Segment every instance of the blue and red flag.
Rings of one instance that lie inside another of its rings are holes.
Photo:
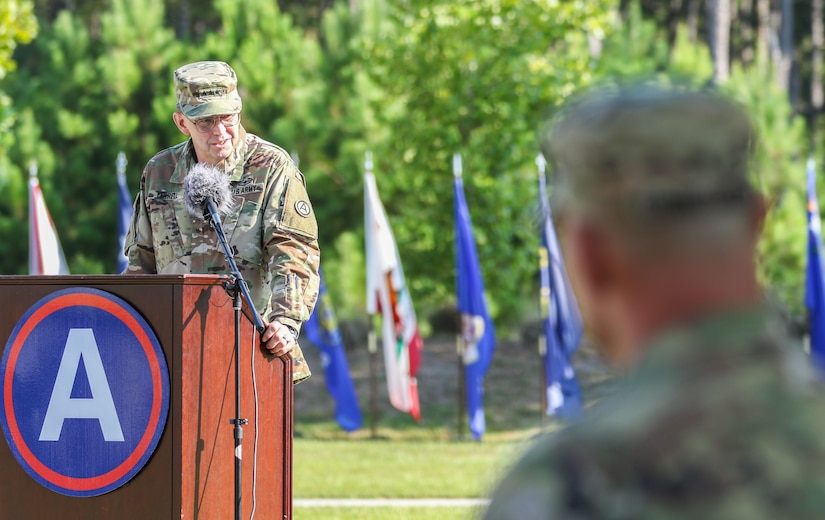
[[[344,346],[339,330],[337,321],[333,306],[323,278],[321,276],[319,295],[315,308],[308,321],[304,325],[304,331],[308,340],[317,346],[320,351],[326,386],[328,391],[336,403],[335,412],[335,419],[342,429],[350,432],[359,429],[363,423],[361,410],[349,369]]]
[[[483,401],[484,387],[484,378],[492,359],[495,347],[495,329],[486,304],[484,287],[473,234],[472,224],[465,198],[461,173],[461,157],[456,153],[454,160],[455,241],[458,308],[461,314],[461,325],[464,348],[463,356],[469,426],[474,439],[480,440],[486,429]]]
[[[807,261],[805,283],[805,305],[809,312],[809,323],[810,351],[814,364],[821,370],[825,370],[825,281],[823,277],[821,224],[816,193],[816,173],[814,159],[809,159],[807,165],[807,209],[808,231]]]
[[[577,349],[583,334],[583,324],[577,302],[569,281],[553,224],[551,210],[547,196],[545,173],[546,160],[540,154],[536,161],[539,168],[539,192],[542,223],[541,228],[540,263],[541,303],[541,312],[546,346],[544,364],[547,385],[545,389],[547,400],[546,414],[568,419],[575,416],[580,412],[582,405],[581,391],[571,361],[572,353]]]

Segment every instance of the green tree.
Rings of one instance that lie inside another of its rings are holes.
[[[16,65],[12,58],[12,54],[18,43],[27,43],[33,39],[37,32],[37,24],[33,12],[33,5],[30,1],[22,0],[5,0],[0,6],[0,77],[4,76],[9,71],[13,71]]]
[[[451,157],[456,152],[463,154],[464,182],[490,302],[503,327],[535,305],[537,267],[537,180],[534,160],[538,152],[537,135],[543,120],[567,94],[591,81],[594,58],[590,48],[609,31],[614,1],[552,2],[510,0],[472,1],[425,0],[409,3],[396,3],[390,13],[393,24],[368,45],[371,76],[388,94],[377,111],[391,132],[386,142],[376,145],[376,179],[397,238],[415,300],[428,312],[454,299],[453,206]]]
[[[716,88],[742,103],[751,116],[756,132],[752,170],[755,183],[766,198],[769,210],[759,246],[759,266],[761,279],[771,292],[796,315],[802,314],[806,231],[804,160],[807,156],[808,140],[804,120],[794,114],[786,92],[777,86],[767,59],[754,59],[749,67],[734,63],[729,80]],[[623,27],[606,40],[596,73],[602,81],[623,81],[641,78],[657,78],[661,81],[675,81],[701,86],[710,84],[714,70],[708,47],[703,42],[689,42],[686,26],[678,29],[672,52],[668,53],[663,36],[657,32],[654,21],[644,17],[638,3],[629,4]]]
[[[172,144],[177,137],[169,120],[174,106],[171,80],[172,63],[181,52],[172,31],[163,27],[164,8],[161,0],[112,0],[109,10],[100,14],[100,27],[94,34],[80,18],[69,11],[61,11],[34,44],[19,50],[21,70],[5,83],[22,115],[15,129],[20,138],[9,155],[21,172],[32,159],[40,164],[40,181],[72,271],[76,273],[114,272],[116,259],[116,189],[115,158],[123,150],[134,167],[129,168],[130,187],[135,188],[141,167],[158,148]],[[26,264],[19,259],[3,259],[12,262],[3,268],[6,273]]]
[[[301,158],[301,169],[305,172],[318,213],[322,219],[321,242],[327,284],[336,299],[336,308],[342,317],[363,316],[365,290],[363,252],[363,167],[366,151],[386,139],[390,130],[379,121],[378,107],[384,105],[385,95],[368,74],[371,63],[364,51],[365,40],[380,24],[381,14],[385,8],[383,0],[362,2],[358,12],[353,13],[345,2],[338,2],[324,13],[318,38],[322,59],[318,69],[320,86],[307,117],[302,119],[303,128],[295,144]]]
[[[4,240],[10,236],[19,233],[26,214],[26,187],[25,178],[9,157],[8,153],[17,140],[12,129],[17,118],[15,108],[10,97],[0,88],[0,272],[19,273],[26,264],[24,259],[16,267],[13,260],[26,257],[26,242],[22,240]],[[7,0],[0,4],[0,79],[15,70],[17,65],[12,56],[18,44],[30,42],[35,36],[38,29],[31,1]]]
[[[293,25],[291,17],[280,12],[274,1],[254,0],[243,5],[224,0],[216,0],[190,21],[193,26],[209,21],[209,28],[177,35],[164,21],[169,9],[186,9],[186,0],[169,3],[158,0],[110,0],[106,9],[93,13],[62,9],[45,24],[42,39],[20,50],[21,73],[7,82],[22,115],[13,132],[23,137],[12,150],[13,179],[24,189],[24,171],[30,159],[38,159],[44,193],[55,220],[73,272],[111,272],[114,268],[115,157],[120,150],[127,153],[129,186],[135,191],[143,164],[157,151],[185,139],[170,121],[175,102],[171,71],[185,62],[217,58],[231,63],[239,75],[244,98],[244,125],[251,131],[299,154],[323,222],[328,222],[322,240],[334,259],[338,237],[361,222],[359,164],[365,149],[364,136],[371,133],[369,105],[361,100],[370,87],[361,59],[361,19],[374,23],[370,8],[353,15],[344,2],[325,11],[321,33],[308,34]],[[4,257],[4,272],[18,272],[25,267],[25,237],[11,225],[20,254]],[[25,215],[25,190],[16,212]],[[347,191],[342,198],[342,178]]]
[[[74,272],[111,272],[115,265],[115,157],[121,149],[127,153],[129,186],[135,191],[142,166],[156,151],[185,139],[170,121],[175,102],[171,71],[185,62],[215,58],[231,63],[240,77],[245,103],[243,123],[251,131],[299,155],[322,227],[320,237],[331,293],[341,294],[342,316],[362,313],[363,243],[362,175],[365,151],[373,150],[378,185],[397,238],[421,317],[452,301],[454,284],[451,156],[458,151],[464,158],[464,182],[492,307],[502,326],[535,307],[537,262],[536,157],[542,124],[568,94],[594,81],[613,81],[641,75],[704,86],[713,74],[706,44],[691,40],[679,18],[697,2],[624,2],[620,22],[615,1],[421,0],[412,3],[371,0],[300,3],[263,0],[215,0],[195,9],[192,0],[99,0],[68,10],[52,0],[36,0],[38,13],[44,13],[38,39],[14,50],[19,69],[2,80],[0,104],[0,198],[0,273],[26,272],[26,172],[30,159],[38,160],[42,187]],[[763,276],[795,309],[801,290],[804,222],[803,163],[807,144],[804,127],[770,77],[768,61],[752,59],[746,68],[733,64],[731,79],[720,87],[750,107],[761,140],[754,168],[772,209],[761,248]],[[30,40],[36,28],[30,2],[7,0],[0,9],[0,76],[10,69],[13,46]],[[736,27],[758,22],[755,16],[736,18]]]
[[[746,70],[738,66],[734,67],[730,81],[722,88],[747,106],[757,130],[757,135],[753,168],[756,183],[767,199],[769,211],[759,246],[759,257],[760,274],[765,284],[794,315],[801,316],[804,308],[803,300],[807,235],[805,163],[809,153],[809,140],[803,117],[794,114],[786,92],[776,85],[764,60],[755,64]]]
[[[319,28],[309,33],[294,25],[291,16],[279,11],[277,5],[265,0],[255,0],[242,6],[232,1],[219,0],[216,5],[221,17],[221,31],[207,35],[203,47],[205,54],[192,59],[221,59],[230,62],[238,74],[244,100],[244,125],[250,131],[274,142],[295,155],[306,178],[321,228],[320,240],[328,286],[339,301],[338,311],[343,317],[363,312],[363,289],[351,296],[353,273],[363,272],[363,244],[359,245],[363,224],[362,163],[368,140],[373,143],[384,133],[370,103],[382,94],[366,73],[370,63],[364,59],[363,46],[364,36],[376,23],[376,11],[382,9],[383,1],[366,2],[356,14],[352,12],[346,2],[336,2],[324,11]],[[345,277],[332,275],[347,273]]]

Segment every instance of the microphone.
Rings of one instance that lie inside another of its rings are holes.
[[[199,220],[205,220],[207,213],[211,216],[216,227],[220,226],[220,218],[228,216],[234,207],[228,174],[217,167],[202,163],[196,163],[190,170],[184,179],[184,204],[190,215]]]
[[[196,220],[204,220],[211,219],[212,224],[230,266],[231,273],[235,280],[235,290],[239,290],[251,311],[252,318],[256,329],[261,333],[265,328],[263,322],[254,305],[246,283],[236,264],[222,225],[221,217],[229,215],[234,206],[230,185],[229,176],[223,171],[217,167],[197,162],[190,170],[184,179],[184,203],[188,213]]]

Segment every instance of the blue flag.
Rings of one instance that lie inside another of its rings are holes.
[[[495,330],[489,314],[484,296],[485,291],[473,235],[472,224],[465,200],[462,179],[460,175],[460,158],[454,159],[456,172],[454,188],[457,291],[458,308],[461,314],[461,326],[464,345],[463,360],[465,367],[466,390],[469,425],[473,438],[479,441],[486,429],[483,402],[483,388],[484,378],[493,356],[495,345]]]
[[[322,277],[321,279],[318,300],[314,310],[309,319],[304,325],[304,330],[308,340],[317,346],[320,350],[326,385],[328,391],[336,402],[335,419],[342,429],[350,432],[359,429],[362,425],[362,416],[354,385],[350,373],[343,344],[331,300]]]
[[[567,419],[574,417],[580,412],[582,405],[581,391],[571,361],[571,356],[578,347],[583,333],[582,318],[566,272],[552,220],[552,215],[547,196],[546,181],[544,171],[544,158],[540,155],[537,161],[539,168],[539,185],[542,220],[540,258],[541,310],[546,346],[544,368],[546,377],[547,415],[553,415]]]
[[[825,281],[823,277],[821,224],[816,194],[816,180],[815,165],[813,159],[809,159],[807,166],[807,189],[808,193],[807,204],[808,234],[807,262],[805,286],[805,304],[809,311],[810,352],[814,363],[820,370],[825,370]]]
[[[118,242],[119,246],[118,257],[118,272],[121,273],[128,267],[128,259],[125,255],[124,251],[125,237],[128,232],[133,210],[132,203],[133,202],[126,184],[126,178],[125,171],[126,161],[125,154],[122,152],[118,154],[117,162],[118,192]]]

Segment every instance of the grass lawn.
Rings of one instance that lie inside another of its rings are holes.
[[[471,520],[478,517],[478,510],[474,508],[456,508],[452,507],[438,508],[374,507],[353,507],[349,508],[327,507],[295,507],[293,511],[295,520],[303,520],[307,519],[318,520]]]
[[[293,489],[295,498],[481,498],[487,496],[505,468],[521,452],[524,442],[502,441],[467,442],[414,440],[376,440],[362,439],[340,440],[294,439]]]
[[[393,409],[389,403],[382,374],[377,385],[376,432],[372,433],[368,360],[365,347],[348,351],[351,374],[358,389],[364,420],[363,428],[351,433],[344,432],[333,420],[334,403],[326,390],[322,376],[316,375],[298,387],[295,394],[295,436],[293,444],[293,497],[298,498],[356,499],[361,498],[486,498],[508,467],[520,456],[532,437],[542,430],[553,430],[561,426],[557,421],[541,417],[541,386],[533,349],[501,345],[500,354],[487,377],[485,400],[487,431],[480,443],[470,440],[465,410],[457,406],[456,394],[457,384],[454,343],[429,339],[428,350],[419,373],[419,390],[423,418],[418,424],[409,415]],[[359,504],[320,507],[314,505],[294,506],[295,519],[388,520],[477,520],[480,507],[452,505],[441,507],[414,506],[366,507]],[[304,350],[311,366],[322,367],[315,348],[308,345]],[[582,378],[584,384],[601,373],[594,370],[592,377]]]

